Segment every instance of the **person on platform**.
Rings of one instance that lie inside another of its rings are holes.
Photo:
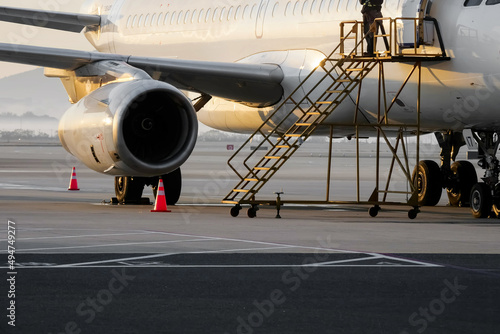
[[[363,5],[361,12],[363,15],[364,28],[364,32],[366,37],[367,49],[364,56],[373,57],[374,55],[374,34],[378,29],[378,25],[376,28],[371,26],[374,24],[376,18],[382,18],[383,16],[381,11],[383,2],[383,0],[359,0],[361,5]]]

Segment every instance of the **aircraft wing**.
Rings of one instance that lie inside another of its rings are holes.
[[[101,17],[97,15],[67,13],[48,11],[24,9],[0,6],[0,21],[29,25],[78,33],[82,31],[85,27],[98,26],[101,21]]]
[[[250,64],[197,61],[176,59],[140,57],[62,49],[0,43],[0,61],[10,62],[69,70],[74,70],[92,63],[105,60],[123,61],[134,67],[144,70],[154,79],[166,82],[180,89],[223,98],[255,106],[268,106],[276,103],[282,98],[283,90],[281,83],[284,77],[282,70],[278,65],[268,64]]]

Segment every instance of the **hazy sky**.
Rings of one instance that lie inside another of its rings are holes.
[[[63,48],[76,49],[92,50],[92,46],[87,42],[83,34],[68,33],[47,29],[31,27],[8,23],[0,22],[0,43],[22,44]],[[50,4],[49,9],[66,12],[80,12],[80,8],[85,0],[1,0],[1,6],[30,8],[35,9],[40,9],[47,8],[47,4]],[[14,64],[10,63],[0,62],[0,78],[28,70],[35,68],[33,67]]]

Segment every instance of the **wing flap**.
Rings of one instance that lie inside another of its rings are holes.
[[[139,57],[72,50],[0,43],[0,61],[4,61],[73,71],[88,64],[106,60],[123,61],[146,72],[154,79],[170,83],[177,88],[236,101],[250,106],[263,107],[272,105],[278,102],[283,96],[283,90],[281,83],[284,77],[282,70],[278,65],[268,64],[251,64],[196,61],[173,59]]]
[[[98,15],[92,15],[68,13],[17,8],[0,6],[0,21],[4,21],[13,23],[22,24],[53,29],[79,33],[86,27],[97,26],[101,24],[101,17]]]
[[[264,64],[227,63],[151,58],[136,57],[132,56],[127,61],[130,65],[142,69],[154,78],[171,84],[181,89],[224,98],[252,106],[269,106],[278,102],[283,97],[283,90],[281,83],[284,77],[281,69],[278,65]]]

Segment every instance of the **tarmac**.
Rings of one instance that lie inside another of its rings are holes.
[[[183,168],[184,186],[180,204],[168,207],[172,213],[151,213],[152,205],[118,206],[107,204],[113,195],[113,179],[87,169],[59,147],[0,146],[0,274],[0,293],[8,298],[1,301],[0,333],[338,333],[500,333],[500,222],[495,219],[473,219],[468,208],[449,208],[444,197],[438,207],[424,208],[415,220],[408,219],[406,205],[384,207],[376,218],[369,217],[367,205],[287,205],[281,209],[281,219],[276,219],[276,209],[263,206],[254,219],[248,218],[244,209],[236,219],[229,215],[230,206],[221,205],[220,201],[233,185],[234,179],[225,164],[231,152],[226,150],[226,143],[201,143]],[[323,144],[307,147],[263,192],[270,198],[283,188],[285,200],[324,200],[326,158]],[[345,152],[335,158],[331,197],[355,197],[355,172],[349,148],[345,146]],[[364,154],[361,190],[369,196],[374,184],[368,174],[374,167],[368,162],[371,151]],[[76,168],[80,192],[67,192],[72,166]],[[151,190],[143,194],[152,199]],[[8,310],[13,301],[16,309]]]

